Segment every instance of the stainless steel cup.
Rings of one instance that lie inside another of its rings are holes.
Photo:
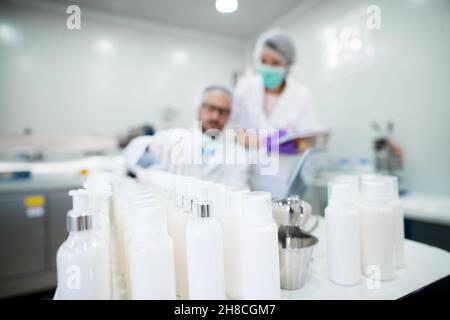
[[[280,199],[276,199],[272,201],[272,206],[273,216],[278,226],[294,226],[303,227],[311,216],[312,208],[310,204],[300,199],[298,196],[294,195],[289,197]]]
[[[280,277],[281,279],[281,288],[288,290],[296,290],[302,288],[304,285],[309,264],[313,248],[318,242],[318,238],[302,231],[298,226],[280,226],[278,230],[279,244]]]

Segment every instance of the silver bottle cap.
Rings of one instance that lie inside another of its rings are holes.
[[[209,204],[198,204],[196,205],[197,209],[197,217],[200,218],[207,218],[212,216],[212,205],[208,203]]]
[[[78,215],[76,216],[68,214],[67,217],[66,221],[67,231],[70,232],[75,232],[87,230],[92,229],[92,215]]]

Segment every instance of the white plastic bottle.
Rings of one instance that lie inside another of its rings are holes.
[[[167,216],[168,230],[169,234],[173,239],[175,236],[175,226],[180,215],[182,211],[183,203],[183,180],[180,179],[176,179],[177,183],[174,190],[172,197],[171,205],[167,211]]]
[[[136,209],[133,233],[129,242],[129,247],[128,251],[129,259],[130,291],[130,298],[134,300],[167,299],[175,299],[175,280],[173,250],[172,240],[168,235],[165,211],[163,206],[155,203],[150,203],[142,202]]]
[[[114,222],[115,229],[117,237],[118,263],[120,272],[125,276],[126,274],[127,263],[126,256],[127,247],[126,244],[126,235],[127,227],[130,215],[130,211],[129,207],[130,203],[130,194],[138,190],[138,186],[136,182],[130,178],[123,181],[119,181],[115,186],[115,192],[116,202]],[[125,280],[126,286],[128,282]]]
[[[189,299],[194,300],[219,300],[225,298],[224,263],[222,232],[219,221],[213,217],[212,208],[207,196],[207,186],[199,187],[197,199],[196,200],[195,212],[188,222],[186,231],[187,267]]]
[[[205,184],[209,187],[208,188],[210,199],[214,206],[214,214],[216,219],[220,221],[221,221],[224,214],[227,209],[226,200],[226,196],[228,188],[229,189],[226,185],[215,183],[207,183]]]
[[[395,248],[395,252],[396,268],[402,268],[405,266],[404,247],[404,216],[403,207],[400,201],[399,196],[398,185],[398,181],[397,177],[393,176],[387,176],[383,178],[386,180],[389,196],[391,206],[392,205],[394,213],[394,226]]]
[[[83,185],[89,194],[89,200],[92,211],[98,213],[93,218],[93,228],[97,231],[102,233],[105,238],[108,248],[108,252],[110,264],[110,270],[109,272],[110,276],[111,288],[113,287],[112,270],[111,245],[111,227],[110,206],[112,191],[112,186],[103,179],[104,175],[94,175],[93,178],[87,180]]]
[[[241,222],[240,235],[242,273],[241,278],[240,299],[280,299],[280,278],[278,248],[278,229],[272,217],[271,195],[267,192],[250,192],[245,194],[244,202],[243,219]]]
[[[228,208],[222,217],[221,223],[223,232],[224,256],[225,284],[226,293],[229,298],[238,299],[242,296],[241,291],[241,281],[242,271],[241,264],[242,258],[240,233],[240,226],[243,210],[243,199],[245,193],[249,192],[249,189],[240,189],[237,188],[228,190],[227,195],[227,200]]]
[[[159,197],[145,188],[142,188],[137,191],[129,195],[128,213],[125,220],[124,237],[125,244],[124,245],[124,252],[125,262],[124,277],[127,287],[129,295],[132,289],[132,285],[130,279],[130,263],[129,246],[130,242],[135,230],[135,228],[139,227],[139,223],[136,218],[138,216],[140,209],[143,206],[151,207],[156,205],[161,204]]]
[[[334,283],[339,285],[348,286],[356,285],[361,278],[360,239],[360,224],[358,202],[358,192],[355,183],[338,182],[328,184],[328,205],[325,209],[326,235],[327,251],[327,271],[328,279]]]
[[[182,209],[175,212],[176,216],[174,225],[173,238],[174,244],[175,266],[176,281],[177,295],[182,299],[189,299],[186,254],[186,229],[189,218],[192,213],[192,206],[195,188],[196,188],[196,184],[191,182],[186,182],[183,184],[182,203]]]
[[[363,274],[376,280],[391,280],[395,278],[395,271],[396,267],[395,256],[394,221],[394,216],[393,207],[390,205],[387,190],[387,184],[381,180],[374,180],[370,181],[363,181],[362,187],[361,212],[361,234],[362,262]]]
[[[69,211],[67,215],[67,229],[69,233],[69,237],[59,248],[57,254],[57,263],[58,299],[65,300],[107,300],[111,298],[111,287],[108,248],[104,238],[92,228],[92,212],[89,212],[88,197],[86,190],[73,190],[69,193],[73,198],[73,210]]]
[[[112,194],[112,186],[108,184],[99,183],[94,180],[90,180],[83,184],[85,189],[89,192],[90,198],[90,204],[95,212],[100,213],[96,216],[94,216],[93,227],[100,230],[103,232],[109,244],[110,234],[110,225],[111,221],[110,214],[110,198]]]
[[[333,182],[340,183],[345,183],[349,184],[353,186],[357,192],[359,198],[360,190],[360,176],[356,175],[348,174],[338,174],[333,180]],[[358,201],[360,200],[358,199],[357,199]]]

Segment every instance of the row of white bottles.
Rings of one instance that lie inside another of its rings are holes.
[[[270,193],[262,192],[251,192],[247,189],[239,189],[205,181],[195,178],[159,172],[152,172],[139,179],[167,200],[168,208],[168,228],[174,242],[175,267],[177,294],[181,299],[222,299],[226,296],[233,299],[280,299],[280,280],[277,227],[272,218]]]
[[[122,299],[146,300],[151,299],[175,299],[174,248],[172,238],[168,235],[167,224],[167,204],[163,196],[138,183],[134,180],[126,178],[116,180],[114,191],[114,227],[116,231],[114,235],[117,251],[117,272],[118,290],[125,290],[126,294]]]
[[[226,296],[233,299],[278,299],[280,295],[277,227],[272,219],[270,194],[228,187],[194,178],[160,172],[148,173],[147,180],[138,182],[128,179],[120,179],[114,185],[113,235],[109,220],[109,196],[111,187],[104,183],[92,182],[84,184],[87,190],[80,189],[70,193],[74,198],[74,209],[68,213],[69,237],[59,250],[57,259],[58,277],[58,299],[112,299],[111,288],[119,286],[122,293],[113,297],[136,299],[173,299],[176,295],[183,299],[222,299]],[[395,277],[395,268],[404,266],[403,249],[403,217],[395,178],[372,175],[363,177],[361,182],[354,177],[342,179],[330,185],[328,206],[326,210],[328,273],[330,280],[340,285],[352,285],[358,283],[362,272],[369,276],[378,276],[382,281]]]
[[[154,171],[144,183],[123,177],[115,180],[111,189],[110,181],[91,179],[85,183],[85,189],[75,190],[70,193],[74,198],[74,209],[68,213],[69,238],[60,248],[57,259],[58,271],[58,299],[173,299],[177,296],[183,299],[224,299],[226,295],[234,299],[278,299],[280,295],[277,228],[272,219],[270,194],[265,192],[251,192],[247,189],[236,189],[190,177]],[[109,199],[112,188],[113,194],[113,205],[111,209]],[[113,216],[108,215],[112,208]]]
[[[361,180],[356,176],[348,176],[339,178],[336,182],[329,184],[328,201],[328,206],[325,211],[327,246],[327,262],[328,278],[336,284],[349,286],[357,284],[361,277],[361,273],[369,277],[381,280],[392,280],[395,276],[395,270],[404,266],[404,251],[403,247],[404,239],[403,213],[398,196],[397,182],[396,177],[376,175],[362,175]]]

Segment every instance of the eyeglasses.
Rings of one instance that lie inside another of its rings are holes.
[[[230,109],[229,109],[225,107],[221,107],[206,103],[204,103],[203,102],[202,107],[206,109],[208,113],[218,112],[221,117],[229,116],[231,112]]]

